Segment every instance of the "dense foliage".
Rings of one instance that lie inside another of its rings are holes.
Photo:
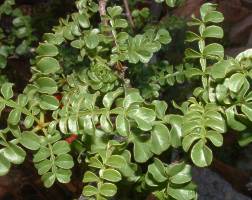
[[[189,26],[195,27],[186,33],[186,40],[191,47],[186,49],[184,58],[180,64],[170,64],[168,60],[160,60],[158,52],[165,54],[165,49],[171,41],[169,27],[148,21],[150,13],[149,8],[137,9],[132,12],[132,23],[128,24],[122,7],[106,1],[78,0],[76,3],[77,11],[59,21],[59,25],[54,27],[51,33],[45,33],[42,41],[36,49],[36,57],[31,60],[32,77],[22,94],[14,96],[13,83],[5,82],[1,86],[0,111],[9,110],[6,126],[0,132],[0,174],[4,175],[9,172],[12,164],[21,164],[25,159],[27,150],[32,151],[34,164],[46,187],[52,186],[54,182],[67,183],[71,180],[71,169],[77,164],[83,167],[83,195],[89,199],[106,200],[120,193],[126,185],[134,186],[137,192],[145,194],[152,193],[160,200],[169,199],[186,200],[197,199],[196,185],[192,182],[191,171],[191,164],[201,167],[209,166],[213,159],[212,146],[220,147],[223,143],[223,135],[229,128],[241,133],[240,145],[246,145],[251,141],[250,126],[252,119],[252,95],[250,83],[252,76],[251,50],[246,51],[234,58],[224,58],[224,48],[213,40],[223,38],[223,29],[217,25],[224,20],[223,15],[216,10],[216,5],[207,2],[201,7],[199,19],[193,16]],[[0,14],[10,15],[14,18],[10,32],[1,29],[0,68],[5,68],[9,55],[26,53],[33,39],[28,17],[21,14],[19,10],[12,10],[13,0],[7,0],[0,6]],[[162,90],[176,86],[191,85],[186,93],[178,94],[165,97]],[[170,157],[175,148],[186,152],[175,162]],[[179,5],[183,1],[166,0],[167,6],[173,7]],[[183,95],[183,100],[178,102],[175,95]]]

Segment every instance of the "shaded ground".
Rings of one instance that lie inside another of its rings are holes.
[[[199,200],[251,200],[252,198],[243,195],[235,191],[229,183],[222,178],[216,173],[206,168],[195,168],[197,167],[193,168],[193,178],[195,182],[196,182],[198,186]]]

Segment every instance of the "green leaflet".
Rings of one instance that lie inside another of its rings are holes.
[[[236,113],[235,112],[235,107],[233,106],[231,107],[226,110],[227,122],[229,126],[235,130],[242,131],[246,129],[246,126],[237,120],[235,118]]]
[[[244,83],[245,79],[245,76],[244,75],[240,73],[235,73],[237,74],[233,74],[230,78],[228,84],[230,90],[234,92],[238,92],[241,88]]]
[[[1,153],[0,156],[0,164],[1,162],[0,169],[0,174],[1,176],[5,175],[9,172],[10,166],[11,166],[9,160],[8,162],[8,158],[7,160]]]
[[[4,147],[3,153],[4,157],[12,163],[15,164],[20,164],[24,161],[26,154],[26,152],[20,147],[14,144],[10,143],[5,149]]]
[[[118,115],[116,119],[116,128],[119,134],[123,136],[128,136],[130,133],[130,124],[127,118],[123,115]]]
[[[117,170],[111,169],[104,169],[106,170],[101,170],[100,173],[101,178],[102,178],[108,181],[113,182],[118,182],[122,179],[121,175]]]
[[[169,130],[165,125],[161,124],[153,127],[153,129],[151,133],[151,151],[154,153],[159,155],[160,154],[169,148],[170,144],[170,138],[171,136]]]
[[[45,77],[41,77],[36,80],[36,86],[38,87],[38,91],[42,93],[49,94],[54,94],[57,90],[57,84],[53,79]]]
[[[194,163],[198,166],[200,167],[204,167],[210,165],[212,161],[213,157],[212,152],[204,143],[205,142],[201,140],[195,144],[192,149],[191,154],[191,158]]]
[[[214,38],[222,38],[224,33],[223,34],[223,29],[220,27],[213,25],[212,26],[208,26],[203,32],[202,36],[206,38],[211,38],[209,37]]]
[[[142,130],[147,131],[151,129],[152,127],[152,122],[155,120],[156,116],[154,111],[150,109],[144,108],[139,108],[135,109],[132,109],[128,111],[128,116],[133,119],[135,120],[138,125],[138,127]]]
[[[32,132],[23,132],[22,135],[20,142],[23,146],[31,150],[37,150],[39,149],[41,144],[40,145],[40,140],[39,136]]]
[[[150,159],[153,155],[152,150],[151,152],[149,141],[147,142],[143,141],[146,140],[141,138],[135,137],[134,142],[134,159],[138,162],[143,163]]]
[[[36,51],[40,56],[56,56],[59,52],[58,53],[58,48],[53,44],[47,43],[44,43],[40,44],[38,48],[37,47]]]
[[[59,107],[59,103],[56,97],[47,95],[42,95],[41,98],[40,107],[45,110],[55,110]]]
[[[117,188],[115,184],[109,183],[103,183],[105,184],[101,184],[99,191],[101,194],[107,197],[111,197],[115,195],[117,191]]]
[[[99,180],[98,176],[92,172],[88,171],[84,174],[83,181],[84,183],[93,182],[98,182]]]
[[[85,43],[88,48],[93,49],[97,47],[99,43],[99,38],[97,34],[97,32],[94,28],[85,38]]]
[[[206,144],[207,139],[212,142],[212,144],[218,147],[222,145],[223,141],[223,137],[221,133],[224,133],[226,130],[226,125],[223,117],[218,111],[218,107],[213,104],[207,104],[204,108],[200,105],[196,104],[192,104],[184,117],[183,127],[184,137],[182,143],[183,149],[188,152],[191,147],[191,157],[194,164],[200,167],[204,167],[210,165],[212,161],[212,152]]]
[[[55,181],[56,177],[55,174],[51,173],[53,172],[49,172],[45,174],[42,176],[42,181],[44,182],[44,186],[47,188],[51,187]]]
[[[154,187],[158,186],[161,188],[156,189],[154,194],[158,196],[162,196],[171,197],[177,200],[184,199],[193,199],[197,196],[194,190],[194,186],[191,181],[192,180],[191,173],[191,167],[182,162],[168,165],[164,165],[161,161],[155,158],[154,163],[149,165],[148,167],[148,171],[145,177],[145,181],[148,186]],[[160,181],[163,184],[159,184]]]
[[[54,58],[48,57],[44,57],[38,61],[37,66],[38,70],[39,70],[43,73],[48,74],[57,72],[60,68],[59,62]]]
[[[12,88],[13,84],[11,83],[4,83],[1,88],[1,93],[5,99],[9,99],[13,97],[13,92]]]

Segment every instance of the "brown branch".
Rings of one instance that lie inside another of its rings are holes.
[[[103,25],[107,26],[108,24],[107,18],[106,20],[104,17],[106,14],[106,9],[107,1],[109,0],[99,0],[99,11],[101,19]]]
[[[109,0],[99,0],[99,11],[101,19],[101,23],[106,27],[108,27],[108,19],[104,18],[106,15],[106,11],[107,1]],[[121,61],[118,61],[115,66],[116,71],[117,70],[120,77],[120,78],[124,80],[125,72],[127,68],[123,66],[120,62]],[[132,28],[134,25],[129,8],[127,0],[126,1],[124,0],[124,4],[126,9],[126,11],[129,21],[133,24]],[[114,41],[116,45],[116,40],[114,40]],[[113,35],[111,32],[110,34],[113,36]]]
[[[125,9],[126,11],[126,15],[132,28],[134,28],[135,27],[133,19],[131,13],[128,2],[128,0],[123,0]]]

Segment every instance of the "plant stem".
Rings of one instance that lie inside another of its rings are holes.
[[[131,13],[128,2],[128,0],[123,0],[126,12],[126,15],[130,24],[132,29],[135,27],[133,19]]]
[[[103,25],[107,26],[108,24],[108,20],[106,19],[104,19],[104,17],[106,14],[106,9],[107,1],[109,0],[99,0],[99,11],[101,19]]]

